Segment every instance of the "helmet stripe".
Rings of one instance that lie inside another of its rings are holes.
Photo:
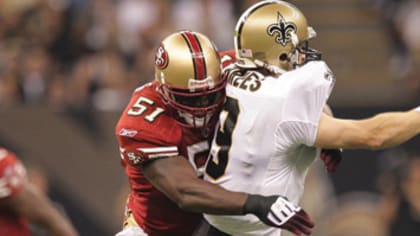
[[[204,60],[203,51],[200,42],[197,37],[196,35],[191,32],[187,31],[186,31],[182,34],[187,43],[189,48],[192,55],[193,63],[194,67],[195,79],[200,80],[204,80],[207,76],[205,58]]]

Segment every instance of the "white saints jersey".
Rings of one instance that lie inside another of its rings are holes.
[[[334,77],[324,61],[314,61],[306,64],[298,69],[284,73],[276,77],[269,76],[264,77],[256,71],[234,69],[230,71],[226,90],[228,99],[220,115],[217,133],[213,141],[211,151],[211,158],[207,164],[205,179],[220,185],[229,190],[265,195],[283,195],[297,205],[304,190],[304,180],[309,166],[320,152],[312,147],[316,139],[318,123],[323,109],[334,85]],[[260,222],[256,216],[249,214],[245,216],[232,216],[204,215],[208,222],[218,229],[234,236],[279,235],[279,229],[271,228]]]

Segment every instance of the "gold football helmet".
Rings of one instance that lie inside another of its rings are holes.
[[[174,114],[180,124],[188,127],[201,128],[205,127],[213,120],[213,116],[221,106],[225,99],[225,80],[221,76],[221,61],[217,49],[210,39],[204,35],[197,32],[187,31],[180,31],[167,36],[162,42],[156,53],[155,62],[155,77],[159,85],[158,91],[166,104],[174,111]]]
[[[267,0],[256,3],[245,11],[241,16],[236,26],[235,33],[235,46],[237,57],[243,63],[275,65],[285,70],[289,70],[305,63],[311,60],[319,60],[321,57],[321,53],[308,47],[308,40],[315,37],[316,33],[312,28],[308,26],[306,18],[300,10],[290,3],[284,1],[274,0]]]

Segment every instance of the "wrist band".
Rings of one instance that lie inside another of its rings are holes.
[[[419,105],[418,107],[414,109],[418,112],[420,112],[420,106]]]

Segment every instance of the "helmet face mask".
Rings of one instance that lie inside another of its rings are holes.
[[[297,47],[295,51],[295,55],[290,58],[292,58],[291,60],[293,69],[297,68],[304,65],[305,64],[310,61],[314,61],[321,60],[322,58],[322,53],[317,50],[309,47],[309,42],[305,40],[302,44]]]
[[[257,60],[267,64],[277,66],[284,70],[290,70],[300,66],[311,60],[319,60],[321,57],[321,53],[308,47],[308,40],[317,36],[312,27],[308,26],[306,18],[300,10],[288,2],[276,0],[266,0],[253,5],[242,14],[236,26],[235,33],[235,46],[237,57],[241,63],[248,64],[253,63]]]
[[[202,128],[209,124],[213,117],[212,116],[219,110],[225,99],[225,94],[224,90],[225,84],[224,80],[212,89],[203,89],[193,92],[188,89],[182,89],[166,85],[162,85],[159,87],[159,91],[165,103],[177,113],[173,114],[182,126],[197,128]]]
[[[171,108],[172,114],[182,126],[193,128],[205,128],[215,120],[214,114],[216,114],[225,100],[225,80],[221,76],[221,62],[216,48],[212,42],[205,36],[196,32],[184,31],[180,31],[169,36],[164,39],[156,54],[155,67],[156,79],[159,83],[158,91],[166,104]]]

